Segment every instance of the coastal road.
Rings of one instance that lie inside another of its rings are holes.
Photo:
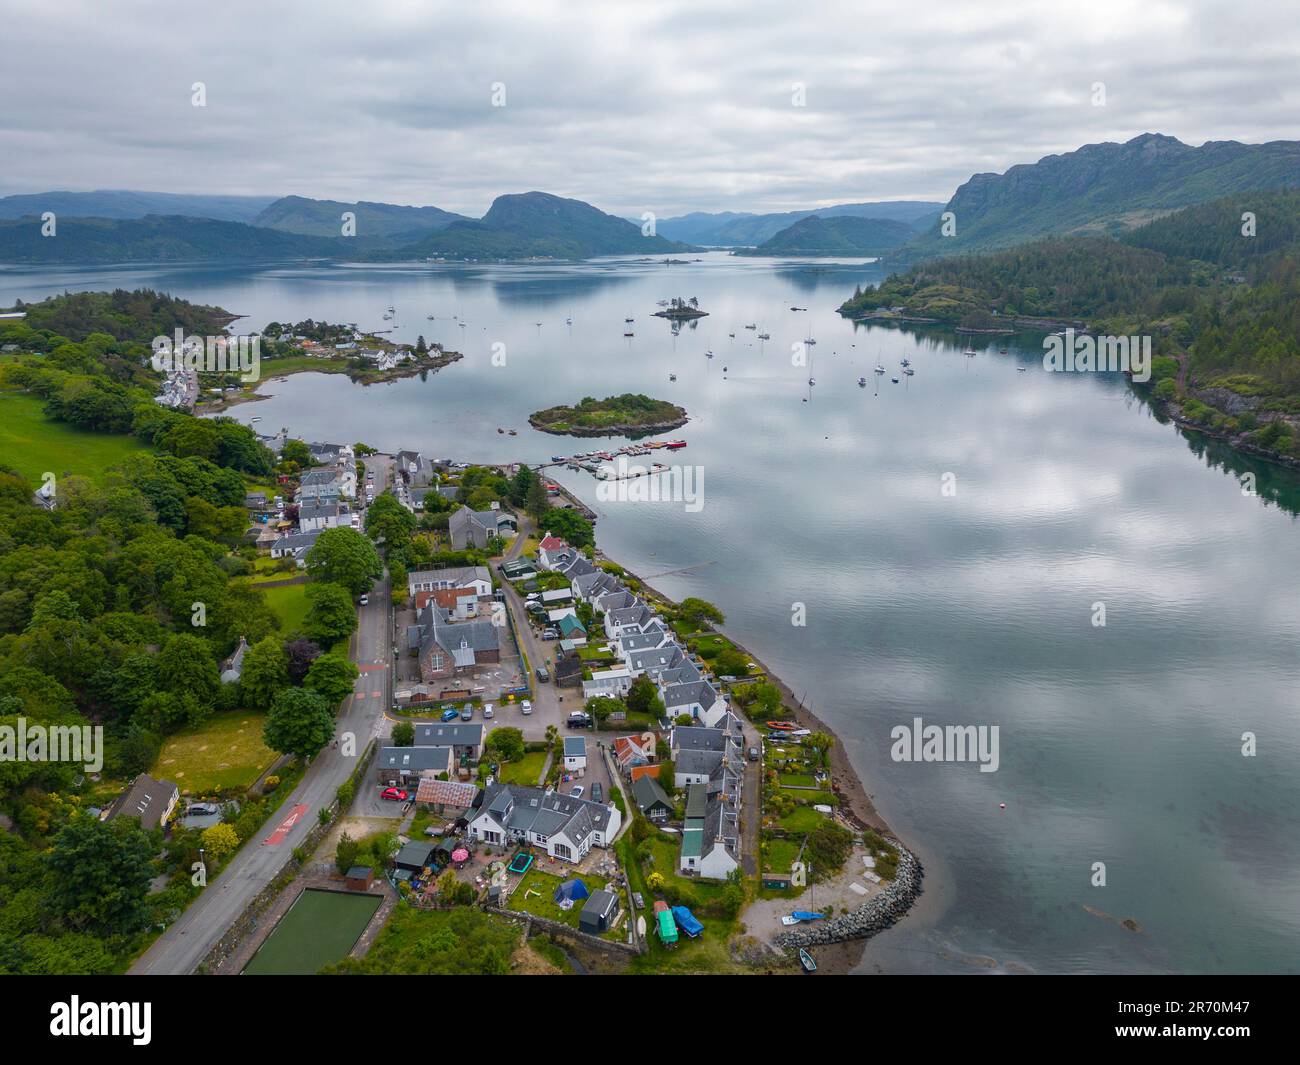
[[[348,754],[328,746],[317,756],[292,794],[181,916],[129,969],[131,975],[182,975],[192,973],[253,900],[269,884],[318,820],[318,811],[332,803],[338,787],[350,776],[371,738],[382,731],[384,714],[392,699],[391,597],[389,579],[386,574],[370,593],[368,606],[359,608],[359,626],[350,643],[350,656],[361,672],[352,695],[345,700],[337,721],[337,736],[355,736],[355,753]]]

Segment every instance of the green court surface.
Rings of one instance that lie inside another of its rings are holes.
[[[380,896],[312,889],[306,889],[283,917],[243,971],[250,975],[310,975],[327,965],[338,962],[348,955],[382,901]]]

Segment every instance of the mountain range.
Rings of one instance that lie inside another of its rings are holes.
[[[113,190],[44,193],[0,198],[0,262],[266,261],[308,258],[375,261],[446,260],[578,259],[604,255],[656,255],[693,250],[692,245],[763,248],[761,254],[882,254],[900,264],[956,253],[991,251],[1047,236],[1118,235],[1186,206],[1251,191],[1300,188],[1300,142],[1278,141],[1255,145],[1220,140],[1194,147],[1168,136],[1146,133],[1124,143],[1104,142],[1012,167],[1002,174],[978,173],[960,186],[947,204],[913,200],[848,203],[813,210],[764,214],[694,213],[658,221],[655,236],[646,236],[638,223],[608,214],[582,201],[536,192],[498,196],[482,219],[474,219],[435,207],[281,197],[202,196]],[[50,210],[57,216],[57,238],[41,237],[40,216]],[[340,236],[345,211],[355,215],[355,236]],[[956,232],[946,236],[941,210],[950,214]]]
[[[1039,237],[1071,234],[1116,235],[1177,209],[1242,191],[1300,187],[1300,141],[1277,141],[1253,146],[1232,141],[1208,142],[1196,148],[1166,135],[1145,133],[1124,143],[1109,142],[1086,145],[1070,153],[1044,157],[1035,163],[1013,166],[1002,174],[978,173],[958,188],[943,210],[954,215],[955,235],[944,236],[938,220],[900,252],[905,259],[1002,248]]]
[[[854,216],[899,221],[923,229],[936,219],[944,204],[937,202],[902,200],[842,204],[810,210],[763,214],[736,212],[708,213],[698,212],[660,220],[656,223],[656,232],[665,237],[694,244],[722,247],[759,245],[797,222],[814,215],[823,218],[842,216]]]

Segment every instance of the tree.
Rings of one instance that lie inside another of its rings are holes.
[[[679,607],[679,614],[683,620],[697,628],[703,627],[706,622],[716,625],[725,623],[725,617],[722,611],[708,601],[695,597],[688,597],[682,601]]]
[[[383,574],[383,565],[373,544],[362,534],[350,528],[341,526],[323,531],[307,555],[306,567],[313,580],[340,584],[354,595],[365,593]]]
[[[336,654],[326,654],[317,658],[309,669],[304,682],[304,688],[315,692],[322,696],[330,707],[337,707],[349,695],[353,692],[354,683],[359,675],[359,669],[344,656]]]
[[[232,825],[222,822],[205,829],[201,834],[202,847],[205,853],[214,863],[218,863],[224,858],[236,850],[240,841],[235,829]]]
[[[816,764],[822,767],[826,766],[830,749],[834,746],[835,741],[834,737],[823,731],[815,731],[805,738],[805,744],[814,752]]]
[[[309,450],[305,442],[295,439],[290,439],[285,441],[281,451],[281,462],[295,464],[300,468],[307,468],[314,464]]]
[[[330,739],[334,728],[334,714],[322,696],[306,689],[287,688],[276,697],[264,726],[264,741],[272,750],[308,759],[320,751]]]
[[[321,648],[314,641],[304,638],[298,638],[285,645],[285,650],[288,657],[288,672],[291,683],[297,686],[301,685],[312,662],[322,654]]]
[[[355,632],[358,624],[357,612],[348,589],[337,583],[320,583],[311,585],[307,591],[309,606],[304,622],[304,627],[308,635],[326,645],[331,645]]]
[[[536,474],[532,473],[528,484],[524,505],[527,513],[540,525],[546,517],[550,508],[550,502],[544,485],[541,480]]]
[[[663,715],[665,708],[656,686],[647,674],[641,674],[632,683],[625,700],[627,711],[641,715],[649,715],[657,719]]]
[[[340,873],[345,873],[355,865],[360,849],[358,842],[345,831],[341,835],[336,848],[336,856],[335,861],[336,867]]]
[[[553,534],[564,539],[570,544],[579,548],[590,548],[594,546],[594,530],[591,522],[574,508],[553,508],[545,512],[544,528]]]
[[[156,848],[138,821],[125,815],[106,822],[85,814],[75,815],[57,834],[46,860],[50,871],[49,899],[55,911],[73,928],[108,934],[136,932],[145,922],[147,913],[146,902]]]
[[[488,735],[485,745],[485,750],[497,756],[498,761],[517,761],[522,759],[525,753],[525,747],[522,731],[514,727],[499,727],[492,730]]]
[[[406,747],[413,746],[415,734],[414,724],[408,721],[399,721],[394,724],[391,735],[391,745],[397,747]]]
[[[414,513],[401,504],[393,494],[384,491],[366,508],[365,531],[372,541],[383,541],[388,552],[404,547],[418,525]]]
[[[279,692],[289,687],[288,657],[278,638],[268,636],[251,647],[245,652],[240,679],[240,686],[245,704],[251,709],[260,710],[268,709]]]
[[[216,661],[207,642],[187,632],[170,636],[157,657],[157,673],[160,689],[168,692],[191,695],[202,707],[210,708],[221,685]]]
[[[598,696],[587,700],[584,709],[602,726],[614,712],[625,711],[627,708],[623,702],[617,698]]]

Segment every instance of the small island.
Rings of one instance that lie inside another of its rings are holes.
[[[698,298],[692,297],[688,300],[684,300],[679,297],[674,297],[665,309],[654,312],[654,316],[677,320],[701,318],[707,316],[708,312],[700,310],[698,306]]]
[[[687,412],[680,406],[640,394],[624,394],[599,400],[587,396],[574,406],[557,406],[533,413],[528,419],[535,429],[558,435],[589,436],[623,435],[641,436],[678,428],[688,421]]]

